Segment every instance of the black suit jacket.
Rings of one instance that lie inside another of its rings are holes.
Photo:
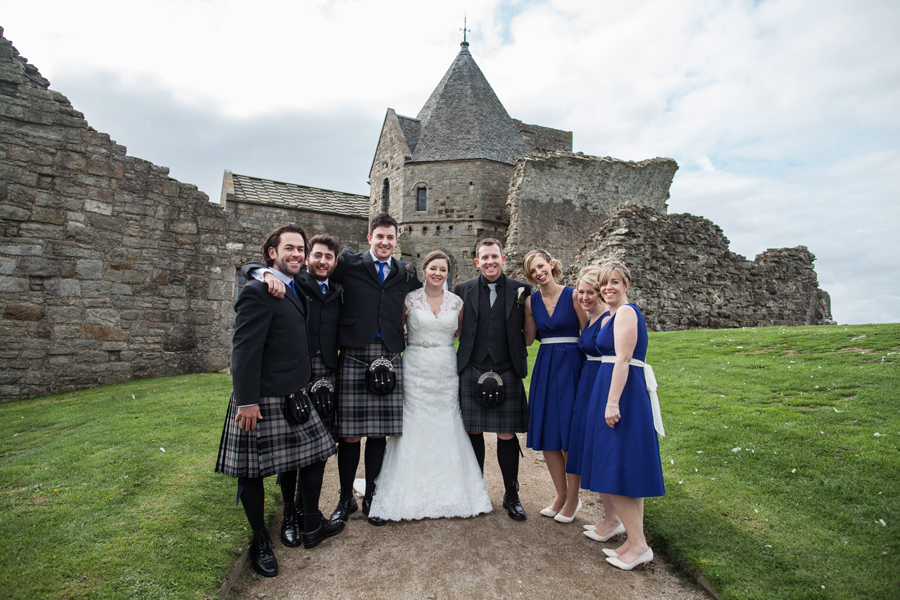
[[[309,383],[311,371],[311,365],[306,322],[308,311],[305,295],[298,296],[288,290],[284,299],[278,299],[270,295],[264,283],[254,280],[248,282],[241,291],[234,305],[235,317],[231,363],[235,399],[238,406],[258,403],[261,397],[283,396],[296,392]]]
[[[344,296],[338,331],[338,344],[343,347],[364,347],[374,340],[379,330],[388,351],[398,353],[404,350],[405,344],[402,322],[403,304],[407,293],[423,286],[413,264],[391,258],[391,270],[383,285],[379,277],[377,268],[370,252],[352,253],[346,248],[340,256],[332,278],[343,286]]]
[[[338,352],[337,337],[341,308],[341,294],[334,282],[330,280],[327,294],[323,295],[318,281],[306,271],[301,271],[295,279],[295,286],[306,295],[309,308],[308,326],[310,342],[310,352],[314,356],[321,351],[323,360],[327,367],[334,369],[338,369]]]
[[[524,329],[525,312],[524,301],[531,293],[531,286],[527,283],[515,280],[508,277],[502,277],[505,281],[505,292],[507,331],[511,361],[516,374],[522,378],[527,377],[527,349],[525,344]],[[458,370],[461,374],[463,369],[469,364],[475,340],[476,329],[479,325],[479,276],[456,285],[453,292],[462,298],[464,303],[463,321],[457,355]],[[519,288],[523,288],[521,293],[518,292]]]

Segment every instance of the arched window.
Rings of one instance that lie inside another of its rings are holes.
[[[424,187],[418,187],[417,190],[417,200],[416,211],[423,211],[427,210],[427,189]]]
[[[390,212],[390,183],[388,178],[383,179],[382,202],[382,212]]]

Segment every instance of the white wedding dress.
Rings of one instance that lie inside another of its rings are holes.
[[[445,292],[437,318],[429,307],[423,288],[409,293],[405,300],[409,344],[403,355],[403,435],[392,437],[388,440],[382,469],[378,479],[370,514],[388,520],[413,520],[426,518],[465,517],[490,512],[492,508],[482,475],[461,418],[458,395],[459,383],[453,341],[463,303],[458,296]]]

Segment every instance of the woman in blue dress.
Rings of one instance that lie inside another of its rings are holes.
[[[588,359],[582,364],[579,375],[569,441],[569,450],[566,457],[567,482],[572,486],[576,485],[580,487],[585,435],[586,414],[594,384],[598,376],[602,358],[596,347],[595,338],[600,329],[610,317],[606,304],[600,298],[598,279],[600,268],[596,266],[589,266],[580,271],[576,285],[576,294],[579,304],[588,316],[588,321],[581,333],[578,344],[579,349]],[[605,496],[601,496],[604,505],[605,519],[598,525],[585,525],[584,535],[597,541],[604,542],[625,531],[612,505]]]
[[[655,415],[645,378],[644,362],[648,341],[645,322],[638,308],[626,299],[631,277],[629,269],[622,262],[614,261],[603,264],[598,278],[601,296],[609,307],[610,317],[597,334],[596,349],[603,357],[588,409],[581,486],[599,493],[611,504],[627,535],[627,541],[615,550],[606,549],[607,561],[621,569],[628,570],[652,560],[653,554],[646,541],[643,529],[643,498],[664,495],[664,489],[657,431],[662,432],[661,420]]]
[[[573,288],[558,284],[555,279],[561,276],[561,265],[544,250],[529,251],[522,264],[528,281],[540,288],[525,301],[525,342],[530,346],[539,335],[541,343],[532,373],[529,397],[529,426],[527,444],[529,448],[542,451],[557,494],[552,504],[541,511],[542,515],[555,518],[559,522],[570,523],[581,507],[578,482],[573,486],[567,481],[564,452],[569,450],[569,440],[577,379],[583,358],[578,348],[579,329],[587,322],[587,315],[580,309]]]

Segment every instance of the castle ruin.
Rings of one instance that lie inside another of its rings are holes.
[[[572,133],[511,120],[464,45],[442,81],[415,120],[388,109],[371,168],[369,197],[225,172],[218,204],[194,187],[169,178],[168,169],[128,155],[125,147],[90,127],[84,117],[6,40],[0,27],[0,401],[147,377],[228,369],[234,300],[240,284],[239,267],[248,260],[258,260],[261,240],[274,226],[296,220],[312,234],[328,231],[353,251],[364,248],[368,216],[386,208],[400,221],[399,253],[419,265],[427,252],[441,247],[451,255],[456,281],[474,276],[473,251],[478,239],[495,236],[506,241],[509,273],[521,276],[521,257],[533,247],[544,246],[573,268],[617,256],[636,268],[636,299],[654,329],[831,323],[827,294],[818,289],[812,255],[804,248],[768,251],[752,262],[731,253],[720,229],[698,216],[665,214],[669,188],[677,166],[670,158],[633,163],[572,153]]]

